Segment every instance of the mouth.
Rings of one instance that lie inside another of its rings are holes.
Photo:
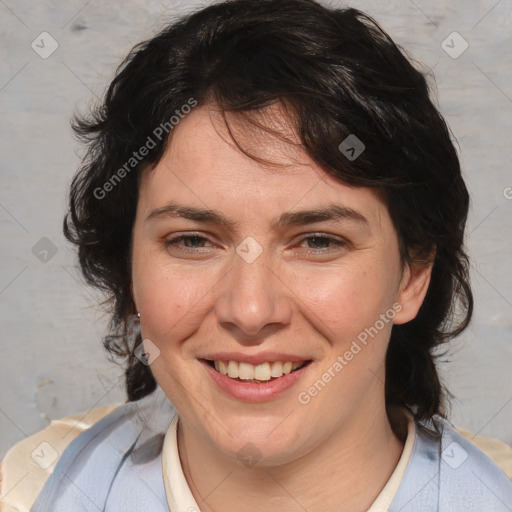
[[[286,397],[291,398],[290,392],[304,380],[314,362],[314,359],[304,359],[292,354],[269,352],[250,355],[246,354],[225,352],[217,354],[208,354],[198,359],[215,388],[225,396],[240,401],[258,403]]]
[[[234,381],[249,384],[265,384],[277,380],[286,375],[294,373],[309,365],[313,360],[306,360],[297,362],[285,361],[280,361],[266,362],[256,365],[243,362],[215,360],[202,359],[205,363],[218,373]]]

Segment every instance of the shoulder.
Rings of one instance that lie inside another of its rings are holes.
[[[51,421],[49,426],[19,442],[11,447],[0,464],[0,511],[5,512],[15,512],[29,510],[32,504],[55,468],[58,458],[77,437],[107,415],[117,409],[120,405],[114,405],[94,408],[88,411]]]
[[[487,455],[507,476],[512,481],[512,447],[504,442],[494,438],[474,434],[471,432],[457,427],[457,431],[472,444]]]
[[[498,440],[481,436],[477,439],[474,435],[465,431],[465,435],[457,430],[449,421],[443,418],[437,418],[442,427],[443,439],[441,450],[441,473],[444,477],[446,490],[442,495],[443,503],[446,510],[468,510],[467,498],[471,498],[471,507],[481,507],[477,510],[509,510],[508,505],[512,504],[512,482],[505,472],[512,462],[512,449]],[[465,495],[460,492],[454,494],[453,489],[465,489]],[[503,467],[498,466],[495,462],[500,462]]]
[[[85,496],[106,495],[127,454],[140,445],[145,449],[152,446],[147,440],[165,432],[175,411],[171,404],[156,393],[137,402],[131,402],[118,406],[94,409],[89,413],[87,422],[79,415],[53,422],[49,427],[17,444],[7,454],[2,464],[3,479],[1,493],[4,498],[1,502],[0,511],[5,512],[70,510],[82,501]],[[35,459],[38,455],[46,468],[41,468]],[[76,424],[73,434],[69,432],[74,420]]]
[[[512,477],[512,447],[503,442],[493,438],[475,435],[468,431],[456,428],[449,420],[440,417],[436,417],[437,423],[441,426],[442,434],[442,459],[449,467],[453,468],[454,466],[461,467],[468,461],[468,468],[475,471],[479,469],[501,480],[503,480],[512,487],[512,483],[510,480]]]
[[[473,437],[470,433],[463,435],[445,418],[436,415],[429,421],[416,423],[416,435],[412,454],[403,480],[393,503],[392,511],[413,512],[435,510],[442,512],[479,512],[487,510],[495,512],[511,510],[507,506],[512,503],[512,483],[503,470],[494,463],[489,456],[469,440]],[[484,439],[486,448],[492,445],[494,457],[499,446],[505,456],[509,452],[506,444],[504,449],[498,440]],[[476,441],[481,444],[481,438]]]
[[[71,510],[126,510],[126,495],[132,495],[131,503],[151,503],[150,510],[158,510],[159,504],[165,497],[161,467],[158,463],[161,455],[161,444],[172,418],[176,412],[163,393],[155,392],[141,400],[124,404],[113,411],[93,425],[74,440],[61,455],[53,473],[48,479],[33,505],[32,512],[67,512]],[[151,473],[151,478],[145,478]]]

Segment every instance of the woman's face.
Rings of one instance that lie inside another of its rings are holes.
[[[428,274],[412,273],[407,266],[402,274],[396,235],[386,206],[370,188],[350,188],[327,175],[302,150],[255,131],[235,132],[237,139],[252,152],[283,165],[270,168],[247,157],[233,145],[217,113],[206,107],[197,107],[174,128],[172,143],[157,166],[141,179],[133,240],[132,294],[141,318],[142,333],[156,381],[181,414],[183,425],[215,451],[231,459],[252,449],[269,464],[295,459],[316,448],[346,425],[365,421],[384,406],[384,360],[392,323],[404,323],[415,316],[428,285]],[[286,128],[286,118],[279,109],[270,109],[275,122]],[[304,362],[304,368],[282,374]],[[320,215],[298,213],[325,211]]]

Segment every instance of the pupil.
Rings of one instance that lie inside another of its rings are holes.
[[[312,241],[314,246],[318,247],[318,245],[314,243],[316,241],[320,241],[320,245],[323,245],[324,247],[329,244],[329,241],[324,237],[311,237],[309,240],[311,243]]]
[[[197,242],[200,241],[200,237],[196,236],[190,236],[185,239],[185,244],[187,247],[191,247],[190,242],[195,241]],[[192,244],[193,247],[196,244]]]

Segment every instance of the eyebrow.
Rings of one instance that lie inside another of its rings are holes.
[[[354,209],[334,204],[321,208],[306,210],[286,212],[271,224],[272,230],[281,229],[288,226],[298,226],[312,224],[317,222],[321,222],[347,220],[370,226],[368,219],[361,213]],[[174,202],[171,202],[166,205],[152,210],[146,218],[146,222],[153,219],[167,216],[172,217],[178,217],[209,224],[216,224],[224,227],[231,231],[235,231],[238,223],[233,219],[216,210],[182,205]]]

